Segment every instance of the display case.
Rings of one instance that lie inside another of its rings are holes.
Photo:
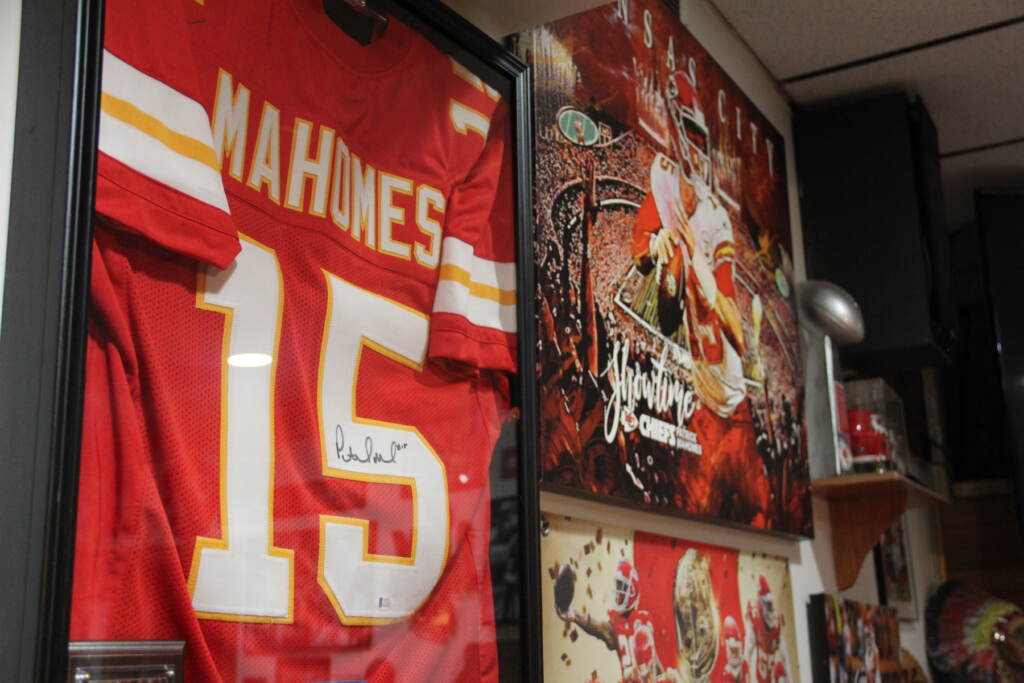
[[[536,678],[536,485],[532,404],[523,398],[532,385],[532,336],[531,264],[529,95],[524,65],[439,2],[280,0],[248,4],[108,2],[27,7],[24,69],[54,69],[50,84],[66,99],[36,126],[53,124],[49,183],[25,161],[32,130],[21,118],[16,169],[27,173],[14,189],[11,258],[2,354],[5,386],[37,381],[25,407],[4,396],[2,419],[25,454],[5,485],[5,526],[25,518],[25,564],[10,567],[3,605],[22,648],[5,648],[0,668],[13,680],[60,680],[68,667],[68,645],[95,679],[123,672],[126,653],[146,652],[146,668],[191,680],[422,680],[531,680]],[[35,52],[31,30],[47,26],[65,25],[48,43],[67,68]],[[44,269],[49,289],[21,269],[42,254],[59,257]],[[49,241],[33,223],[49,193]],[[23,100],[47,100],[29,84]]]
[[[847,422],[853,453],[852,461],[854,470],[861,473],[895,471],[906,475],[910,458],[902,400],[890,386],[881,378],[848,381],[846,385]]]

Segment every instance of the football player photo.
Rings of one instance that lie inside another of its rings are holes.
[[[562,516],[546,515],[548,533],[540,538],[543,572],[542,606],[545,680],[559,682],[596,681],[638,683],[687,683],[702,681],[729,683],[798,682],[792,596],[787,560],[638,531],[633,531]]]
[[[540,464],[544,485],[566,494],[575,492],[792,535],[807,535],[811,529],[810,484],[806,455],[801,447],[802,386],[783,137],[660,0],[619,0],[519,34],[514,47],[525,62],[533,65],[536,172],[534,179],[538,378],[540,407]]]

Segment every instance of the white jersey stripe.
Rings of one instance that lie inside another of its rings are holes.
[[[214,150],[208,115],[199,103],[138,70],[104,50],[99,150],[150,178],[224,211],[229,210]]]
[[[451,58],[454,73],[477,89],[486,94],[493,100],[500,100],[500,94],[492,87],[484,83],[482,79],[453,58]]]
[[[515,278],[515,264],[492,261],[475,256],[472,245],[455,237],[445,237],[442,243],[442,254],[439,283],[435,294],[434,311],[461,315],[475,325],[487,327],[509,333],[516,333]]]
[[[516,286],[516,269],[514,263],[500,262],[484,259],[476,256],[472,245],[455,237],[450,236],[443,238],[441,265],[454,265],[471,273],[472,281],[507,291],[514,291]]]
[[[435,295],[434,312],[460,315],[475,325],[510,333],[516,333],[516,307],[512,305],[503,305],[490,300],[472,296],[468,288],[453,280],[439,280]]]
[[[141,132],[136,128],[101,111],[99,150],[137,171],[196,199],[229,213],[226,197],[221,182],[220,174],[206,165],[170,150],[158,140]]]

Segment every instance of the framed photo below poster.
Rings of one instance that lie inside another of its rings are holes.
[[[541,537],[543,642],[545,680],[549,683],[632,681],[742,683],[800,683],[789,567],[785,559],[548,514],[547,532]]]
[[[521,33],[514,39],[518,54],[532,66],[536,136],[535,247],[540,438],[539,461],[546,488],[793,535],[810,535],[812,528],[808,463],[800,439],[802,400],[799,339],[793,296],[793,270],[784,139],[681,23],[669,4],[660,0],[622,0]]]
[[[900,632],[896,613],[893,608],[857,602],[828,594],[811,595],[807,608],[811,645],[814,683],[900,683],[905,680],[901,659]]]
[[[874,554],[880,603],[894,608],[900,620],[917,620],[919,616],[913,582],[913,571],[907,527],[907,518],[905,514],[885,531],[874,549]]]

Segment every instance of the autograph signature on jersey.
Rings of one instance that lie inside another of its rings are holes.
[[[346,451],[346,443],[344,431],[341,425],[336,425],[335,434],[335,442],[336,454],[340,461],[345,463],[354,462],[362,464],[372,463],[377,464],[393,464],[397,462],[397,454],[408,447],[408,442],[391,441],[387,455],[376,450],[372,437],[368,436],[364,438],[364,454],[362,455],[353,450],[350,444]]]

